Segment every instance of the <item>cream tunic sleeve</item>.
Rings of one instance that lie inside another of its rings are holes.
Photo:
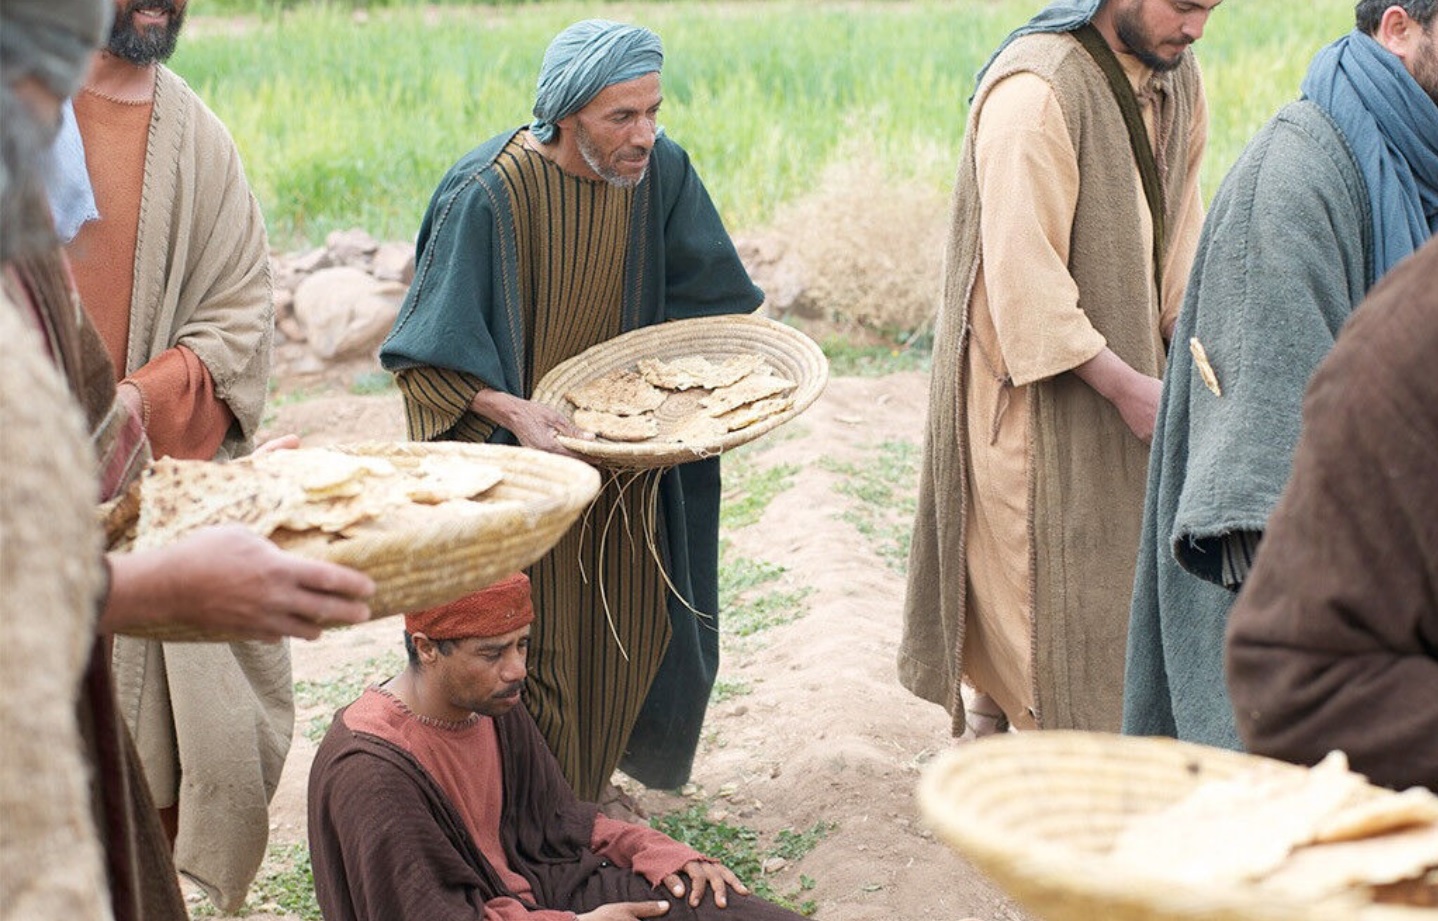
[[[990,90],[978,118],[975,151],[978,188],[984,205],[981,211],[984,292],[1002,359],[1014,386],[1022,386],[1068,371],[1099,354],[1107,344],[1079,306],[1079,290],[1067,268],[1071,230],[1080,186],[1077,156],[1051,85],[1032,73],[1017,73],[1002,80]]]

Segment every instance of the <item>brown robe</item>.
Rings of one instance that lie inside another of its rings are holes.
[[[1420,784],[1438,792],[1438,476],[1438,378],[1432,367],[1438,343],[1438,240],[1433,240],[1386,276],[1357,310],[1308,386],[1292,476],[1271,518],[1256,563],[1229,617],[1227,644],[1228,683],[1241,736],[1251,751],[1305,764],[1315,763],[1333,748],[1346,751],[1352,767],[1377,783],[1397,788]]]
[[[490,899],[515,896],[476,846],[454,804],[411,754],[380,737],[349,729],[341,709],[317,752],[310,772],[308,829],[317,898],[326,921],[390,921],[407,918],[428,921],[479,921]],[[728,907],[720,911],[709,897],[696,909],[655,887],[631,869],[614,864],[591,849],[596,806],[577,800],[524,705],[494,719],[500,747],[503,799],[499,835],[511,868],[529,881],[537,908],[584,913],[609,902],[666,899],[672,904],[665,918],[699,921],[797,921],[799,916],[757,898],[731,895]]]

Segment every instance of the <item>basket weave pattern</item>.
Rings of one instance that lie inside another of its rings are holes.
[[[751,315],[729,315],[668,322],[632,331],[593,347],[557,365],[537,384],[531,399],[554,408],[572,420],[575,408],[563,395],[592,380],[619,369],[633,369],[642,358],[666,360],[699,355],[716,362],[732,357],[756,354],[762,356],[774,372],[796,382],[791,408],[705,443],[683,444],[662,440],[666,426],[676,421],[673,408],[660,408],[661,439],[627,443],[560,437],[560,442],[568,449],[613,469],[645,469],[670,466],[721,453],[757,438],[801,413],[821,394],[828,377],[828,362],[818,345],[800,331],[768,318]],[[702,390],[683,393],[669,402],[696,407]]]
[[[1196,888],[1143,878],[1107,862],[1106,855],[1128,818],[1166,808],[1206,781],[1230,777],[1264,758],[1166,739],[1134,738],[1083,732],[1045,731],[996,736],[948,752],[927,768],[918,790],[920,810],[941,839],[978,866],[1037,917],[1046,921],[1367,921],[1420,917],[1418,910],[1370,906],[1351,898],[1290,903],[1255,887]]]
[[[437,455],[459,456],[502,469],[505,478],[485,494],[481,504],[500,499],[478,513],[460,518],[444,518],[422,528],[367,533],[319,547],[296,548],[295,553],[356,568],[371,576],[378,588],[369,603],[372,619],[424,608],[454,599],[532,564],[553,547],[588,505],[599,489],[599,472],[582,461],[530,449],[499,445],[456,443],[383,443],[336,445],[331,451],[387,458],[418,458]],[[187,628],[159,626],[134,632],[141,637],[171,641],[221,641],[232,639]]]

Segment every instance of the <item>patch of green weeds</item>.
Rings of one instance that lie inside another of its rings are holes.
[[[349,386],[349,392],[356,395],[366,396],[382,394],[396,389],[396,383],[394,375],[387,371],[378,370],[363,373],[356,376]]]
[[[807,831],[781,830],[772,843],[764,843],[757,831],[746,826],[711,819],[709,805],[696,802],[685,810],[650,818],[651,826],[727,866],[760,897],[806,916],[812,916],[818,907],[814,900],[800,900],[802,893],[813,888],[814,880],[801,875],[799,889],[785,893],[777,891],[763,871],[765,861],[776,856],[792,862],[808,853],[836,827],[831,823],[818,823]]]
[[[300,387],[286,392],[272,391],[267,405],[271,408],[276,408],[303,403],[320,396],[322,391],[316,388]]]
[[[247,917],[256,913],[277,914],[296,917],[302,921],[324,921],[315,895],[313,871],[307,846],[303,843],[270,846],[255,882],[251,885],[245,904],[235,913],[234,917]],[[189,905],[191,919],[219,917],[217,909],[207,900]]]
[[[894,571],[903,572],[907,564],[914,516],[917,504],[917,484],[920,455],[920,448],[912,442],[890,439],[876,446],[862,463],[843,463],[827,459],[821,460],[820,466],[842,477],[835,490],[853,501],[840,517],[851,524],[869,541],[880,558]]]
[[[800,471],[799,466],[794,464],[780,464],[764,467],[757,465],[747,453],[730,453],[722,456],[724,487],[720,510],[721,529],[728,530],[740,528],[757,523],[772,500],[791,486],[794,475]]]
[[[354,663],[349,663],[338,676],[324,681],[299,680],[295,682],[295,701],[298,708],[324,707],[323,713],[310,721],[303,732],[310,741],[319,742],[328,730],[334,711],[356,699],[370,683],[393,676],[407,665],[404,656],[398,652],[389,652]]]
[[[892,344],[870,345],[851,342],[842,338],[836,337],[824,340],[821,347],[829,361],[829,369],[832,376],[878,377],[897,372],[929,369],[932,357],[931,348],[925,344],[917,343],[909,345]]]
[[[723,630],[728,636],[747,637],[766,629],[792,621],[804,613],[804,602],[811,593],[813,588],[779,589],[771,586],[786,574],[787,569],[777,563],[734,556],[729,541],[720,541],[719,604],[724,617]]]
[[[751,693],[752,689],[748,683],[740,681],[730,681],[719,679],[715,683],[711,691],[710,704],[720,704]]]

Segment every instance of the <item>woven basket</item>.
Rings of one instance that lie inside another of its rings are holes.
[[[1128,818],[1166,808],[1205,781],[1227,777],[1267,759],[1168,739],[1136,738],[1095,733],[1047,731],[994,736],[947,752],[927,768],[917,791],[921,811],[940,838],[994,879],[1037,918],[1047,921],[1388,921],[1433,920],[1434,910],[1372,905],[1356,898],[1291,902],[1250,886],[1197,888],[1132,876],[1104,858]]]
[[[657,413],[660,431],[656,439],[647,442],[627,443],[560,436],[558,440],[568,449],[607,467],[618,469],[645,469],[670,466],[721,453],[755,439],[800,414],[821,394],[828,377],[828,361],[817,344],[804,333],[776,321],[753,315],[731,315],[674,321],[634,330],[595,346],[557,365],[538,383],[531,398],[555,409],[572,419],[575,408],[563,395],[579,386],[618,369],[634,369],[641,358],[668,360],[697,355],[716,361],[743,355],[760,354],[777,373],[797,382],[789,409],[705,443],[683,444],[664,440],[666,434],[696,409],[700,397],[710,391],[694,389],[669,400]]]
[[[504,479],[484,495],[486,499],[508,500],[480,514],[441,520],[431,527],[365,534],[312,549],[297,548],[294,552],[360,569],[374,580],[378,589],[370,602],[372,619],[442,604],[528,566],[548,552],[590,503],[600,487],[598,471],[582,461],[525,448],[489,444],[401,442],[336,445],[329,449],[345,453],[383,457],[460,456],[503,469]],[[135,634],[163,640],[224,640],[232,638],[198,632],[192,628],[152,628]]]

